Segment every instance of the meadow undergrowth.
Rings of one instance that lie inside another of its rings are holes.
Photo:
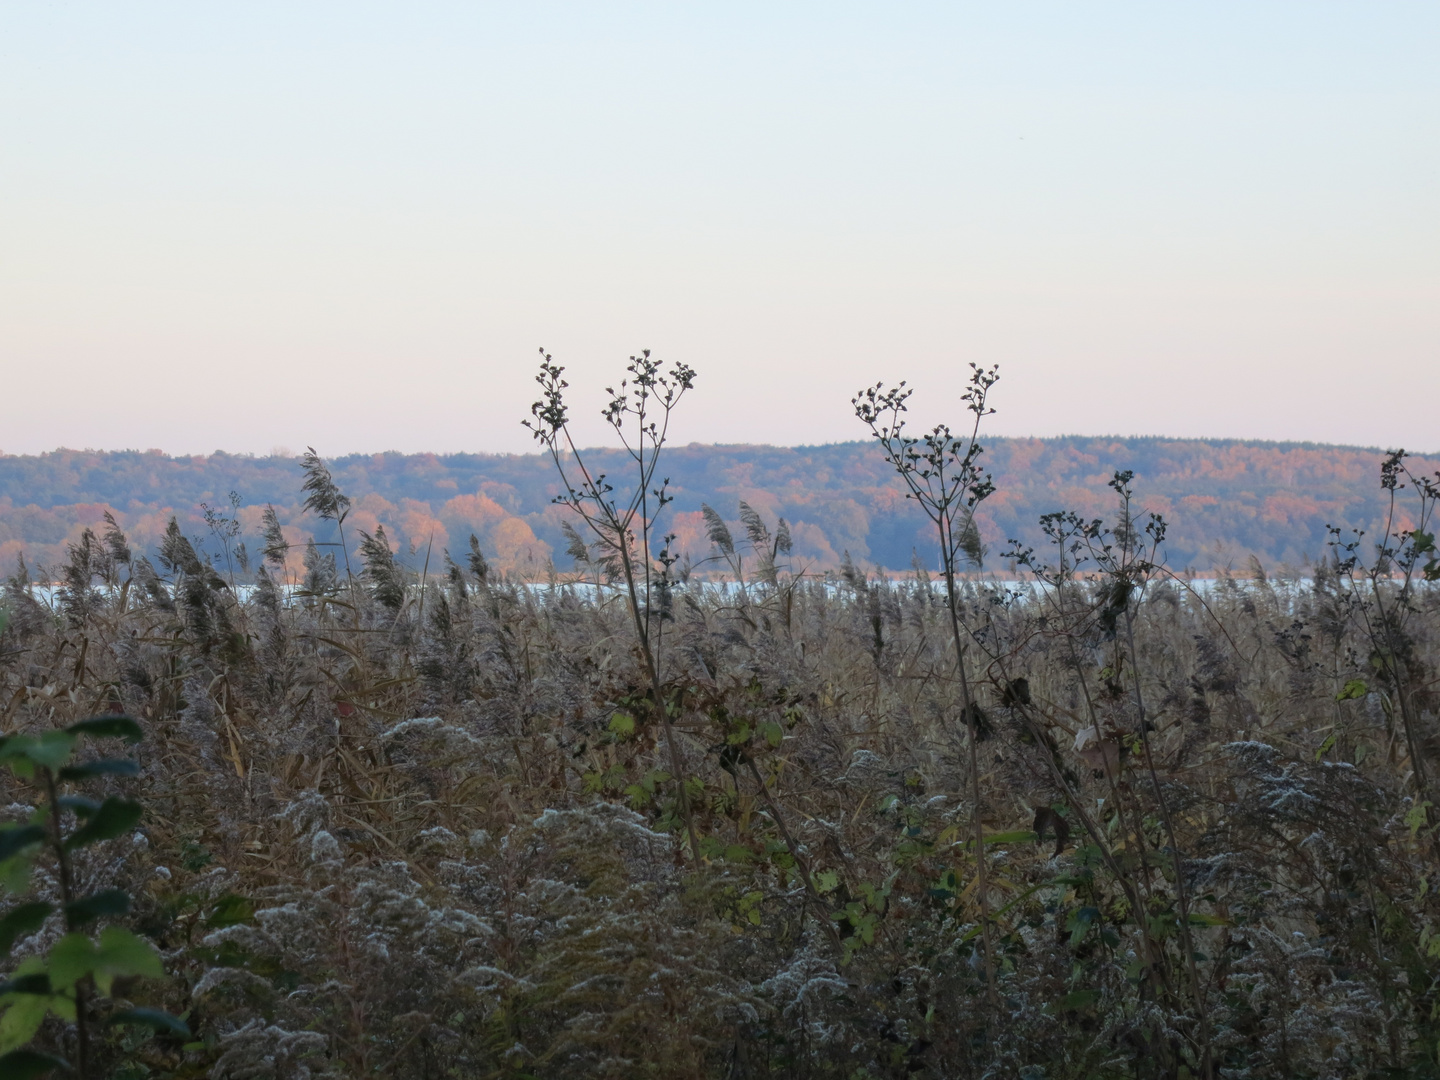
[[[950,580],[886,579],[855,567],[818,579],[784,563],[783,524],[709,511],[715,560],[688,568],[657,544],[627,570],[628,530],[662,504],[616,519],[581,539],[582,571],[537,583],[499,578],[479,549],[406,562],[377,530],[338,554],[314,547],[292,581],[279,527],[253,540],[257,567],[221,522],[206,545],[173,529],[157,566],[132,551],[117,527],[76,546],[69,564],[32,575],[64,583],[52,604],[22,567],[6,582],[0,652],[0,727],[8,735],[49,732],[97,715],[129,715],[139,724],[138,774],[88,777],[94,793],[143,803],[133,834],[75,854],[67,890],[124,889],[130,908],[113,919],[155,947],[165,970],[114,979],[115,1008],[150,1004],[184,1020],[171,1028],[88,1028],[91,1075],[127,1078],[476,1077],[1424,1077],[1438,1074],[1440,933],[1435,822],[1437,569],[1428,515],[1436,491],[1393,456],[1385,474],[1406,507],[1374,559],[1358,537],[1310,573],[1226,579],[1202,592],[1164,570],[1164,521],[1143,514],[1134,478],[1119,474],[1109,522],[1056,513],[1044,522],[1051,549],[1010,551],[1022,581],[954,571],[966,548],[965,517],[952,518]],[[64,936],[59,880],[41,867],[4,908],[49,901],[57,912],[13,941],[11,971]],[[347,504],[316,457],[305,487],[317,512],[341,519]],[[33,1045],[74,1060],[76,1021],[52,1014]],[[23,782],[4,778],[5,817],[21,829],[36,810]],[[0,1043],[22,992],[0,986]]]

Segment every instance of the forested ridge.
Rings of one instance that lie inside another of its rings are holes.
[[[976,516],[981,536],[993,554],[1014,538],[1034,542],[1039,515],[1064,508],[1098,515],[1108,503],[1107,481],[1118,468],[1134,471],[1140,504],[1170,521],[1169,558],[1175,569],[1244,568],[1253,554],[1264,564],[1302,566],[1322,554],[1328,524],[1374,530],[1380,513],[1376,450],[1315,444],[1079,436],[1047,439],[986,438],[983,463],[998,489]],[[108,508],[140,548],[154,551],[172,514],[189,535],[205,533],[203,505],[227,507],[231,492],[238,496],[240,521],[253,533],[265,504],[273,505],[292,540],[331,539],[329,524],[304,515],[297,492],[301,466],[295,457],[228,455],[173,457],[154,451],[57,451],[43,455],[0,455],[0,563],[12,566],[17,553],[44,564],[59,562],[85,527],[97,527]],[[927,552],[926,523],[869,444],[858,442],[806,447],[691,444],[666,450],[678,548],[699,559],[706,550],[702,503],[735,521],[739,500],[790,523],[797,559],[819,570],[838,567],[847,552],[858,563],[908,571],[915,553]],[[473,531],[499,567],[538,574],[552,558],[565,569],[562,510],[549,501],[559,492],[551,464],[539,455],[425,454],[346,455],[330,462],[337,480],[355,498],[355,521],[369,532],[382,523],[396,548],[438,551],[464,543]],[[624,471],[618,451],[595,454],[602,468]]]

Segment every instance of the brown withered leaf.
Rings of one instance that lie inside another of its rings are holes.
[[[1068,839],[1070,830],[1067,822],[1056,810],[1048,806],[1036,807],[1032,829],[1037,835],[1037,841],[1043,841],[1047,830],[1053,830],[1056,839],[1055,856],[1060,855]]]

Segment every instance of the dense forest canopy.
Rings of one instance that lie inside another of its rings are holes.
[[[1268,565],[1302,566],[1323,554],[1327,524],[1374,530],[1380,513],[1379,450],[1316,444],[1074,436],[1048,439],[987,439],[983,462],[998,487],[977,516],[982,537],[994,556],[1013,538],[1035,543],[1037,517],[1061,508],[1098,516],[1111,505],[1107,482],[1116,469],[1134,470],[1140,504],[1170,521],[1168,555],[1173,568],[1206,571],[1245,566],[1252,555]],[[108,508],[141,549],[154,550],[173,514],[189,535],[205,535],[204,506],[228,509],[232,491],[239,497],[238,519],[247,534],[255,534],[265,505],[273,505],[292,543],[330,539],[330,525],[302,512],[300,462],[291,456],[168,456],[159,451],[56,451],[45,455],[0,455],[0,563],[10,566],[21,552],[33,562],[58,563],[86,526],[98,526]],[[927,526],[871,445],[855,442],[807,447],[691,444],[667,450],[677,547],[698,561],[707,553],[702,503],[733,520],[741,499],[770,516],[789,520],[799,563],[818,569],[835,568],[848,552],[857,563],[907,570],[917,553],[930,560]],[[499,568],[542,573],[550,559],[567,569],[553,465],[540,455],[426,454],[381,453],[334,458],[330,463],[339,486],[355,499],[354,523],[370,533],[380,523],[400,553],[463,548],[473,532]],[[620,452],[599,452],[595,460],[617,473],[625,467]]]

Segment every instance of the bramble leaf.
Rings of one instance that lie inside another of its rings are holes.
[[[1226,919],[1219,916],[1191,911],[1188,916],[1190,925],[1207,926],[1230,926],[1234,925],[1232,920]]]
[[[255,909],[254,901],[235,894],[226,894],[217,901],[206,923],[207,928],[217,929],[248,922],[253,918]]]
[[[1362,698],[1368,693],[1368,687],[1365,681],[1358,679],[1350,679],[1344,685],[1336,697],[1337,702]]]
[[[106,799],[83,826],[70,835],[65,842],[65,849],[72,850],[96,842],[115,838],[127,832],[137,824],[143,813],[143,806],[135,801],[112,796]]]
[[[129,931],[117,926],[109,926],[101,933],[98,945],[86,935],[78,933],[67,934],[52,949],[49,957],[51,981],[55,989],[67,991],[86,975],[92,975],[101,993],[109,995],[114,978],[132,976],[162,977],[163,969],[160,957],[152,947]]]
[[[0,1056],[0,1075],[10,1080],[30,1080],[44,1076],[58,1068],[68,1071],[72,1068],[67,1061],[60,1057],[28,1049],[20,1049]]]
[[[28,974],[18,975],[13,978],[0,982],[0,996],[13,994],[18,995],[36,995],[49,996],[52,991],[48,975],[43,971],[39,971]]]
[[[620,739],[627,738],[634,734],[636,723],[634,717],[624,712],[615,712],[610,719],[608,729]]]
[[[33,852],[28,851],[0,861],[0,889],[19,895],[28,892],[33,861]]]
[[[138,723],[130,717],[122,715],[105,715],[80,721],[67,727],[66,731],[76,736],[83,735],[94,737],[115,737],[122,738],[132,744],[140,742],[143,738],[143,734]]]
[[[984,835],[984,841],[986,845],[1002,843],[1007,844],[1036,842],[1039,838],[1037,833],[1032,830],[1018,830]]]
[[[109,994],[112,981],[116,977],[139,976],[158,978],[164,974],[161,958],[154,948],[131,932],[120,927],[112,926],[102,931],[96,961],[95,980],[102,993]]]
[[[67,904],[64,909],[67,923],[70,927],[82,926],[101,917],[123,915],[129,912],[132,898],[123,890],[112,888],[91,895]]]
[[[138,764],[130,759],[100,759],[62,768],[59,772],[59,780],[76,781],[103,775],[112,775],[133,776],[138,774]]]
[[[49,1010],[48,998],[36,995],[22,995],[11,1000],[0,1020],[0,1051],[11,1050],[22,1046],[34,1037]]]
[[[41,900],[20,905],[9,912],[0,921],[0,952],[7,955],[16,940],[39,929],[53,909],[52,905]]]
[[[1065,995],[1057,1005],[1057,1010],[1061,1012],[1073,1011],[1086,1008],[1094,1004],[1100,997],[1099,991],[1093,990],[1075,990]]]
[[[1070,931],[1069,944],[1073,948],[1078,946],[1094,922],[1100,918],[1100,912],[1098,908],[1091,906],[1084,906],[1072,911],[1068,917],[1066,929]]]
[[[17,735],[9,737],[0,742],[0,760],[9,760],[12,769],[17,775],[25,777],[33,776],[34,765],[57,768],[67,762],[74,748],[75,737],[64,731],[48,731],[37,735]]]
[[[7,860],[19,854],[29,847],[42,841],[46,832],[40,825],[25,825],[0,828],[0,861]]]
[[[70,810],[82,819],[89,818],[101,805],[99,801],[84,796],[74,795],[60,796],[57,801],[62,808]]]
[[[1427,800],[1416,803],[1405,815],[1404,822],[1410,830],[1412,840],[1418,835],[1418,831],[1428,822],[1427,811],[1433,804]]]
[[[97,951],[94,942],[87,936],[80,933],[68,933],[52,947],[48,956],[50,981],[53,991],[68,992],[81,978],[95,971]]]
[[[125,1024],[133,1024],[147,1026],[157,1031],[187,1038],[191,1035],[187,1023],[165,1011],[149,1008],[134,1008],[111,1015],[106,1021],[106,1025]]]

